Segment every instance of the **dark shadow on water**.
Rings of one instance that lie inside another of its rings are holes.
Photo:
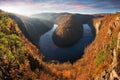
[[[94,39],[94,34],[93,34],[91,29],[89,25],[87,24],[83,24],[83,35],[81,39],[80,38],[79,42],[72,46],[67,48],[61,48],[55,45],[52,39],[52,35],[54,31],[57,27],[57,25],[54,25],[54,26],[51,30],[40,37],[40,43],[39,41],[40,50],[43,54],[45,57],[45,59],[50,60],[58,60],[59,62],[63,62],[68,61],[73,62],[80,58],[83,54],[84,52],[85,47],[87,47]]]

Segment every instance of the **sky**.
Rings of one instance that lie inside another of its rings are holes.
[[[52,12],[60,13],[61,12],[79,13],[84,14],[89,14],[104,13],[110,13],[119,12],[120,10],[120,0],[0,0],[0,9],[4,10],[5,11],[19,14],[28,15],[39,13]]]

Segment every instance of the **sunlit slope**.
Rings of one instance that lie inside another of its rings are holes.
[[[51,29],[50,27],[54,26],[53,25],[53,24],[46,20],[42,20],[34,18],[27,17],[13,14],[8,13],[8,16],[15,20],[19,26],[23,33],[28,39],[32,41],[32,43],[33,43],[37,45],[38,45],[39,39],[42,34],[43,36],[43,34]]]
[[[114,14],[110,14],[106,15],[102,18],[100,18],[94,19],[94,22],[95,28],[98,28],[97,33],[95,39],[91,45],[86,48],[85,53],[82,59],[81,59],[74,64],[74,65],[79,71],[78,73],[77,80],[112,80],[117,79],[115,80],[120,80],[120,73],[119,75],[120,69],[120,57],[119,59],[120,53],[120,46],[119,42],[120,36],[120,13],[116,13]]]
[[[40,78],[43,76],[50,78],[50,77],[52,73],[50,73],[49,68],[46,68],[43,63],[42,65],[41,58],[41,56],[36,47],[31,43],[25,37],[19,28],[16,22],[7,16],[5,12],[0,11],[0,80],[31,80],[39,79],[44,80]],[[48,72],[49,70],[49,73],[45,73]]]

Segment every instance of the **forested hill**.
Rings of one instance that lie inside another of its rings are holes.
[[[41,64],[41,55],[39,54],[39,50],[30,42],[27,40],[19,28],[15,21],[14,21],[10,18],[9,18],[5,12],[0,11],[0,80],[31,80],[40,79],[41,77],[41,75],[46,76],[52,77],[51,76],[49,69],[44,66],[42,62]],[[48,72],[50,73],[45,73]]]

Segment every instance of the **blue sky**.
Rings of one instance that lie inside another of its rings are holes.
[[[120,11],[120,0],[0,0],[0,9],[10,12],[15,13],[28,15],[37,13],[48,12],[58,12],[56,13],[63,12],[67,12],[76,13],[87,14],[102,13],[111,13],[115,12]]]

